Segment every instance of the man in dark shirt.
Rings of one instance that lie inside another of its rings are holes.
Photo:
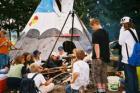
[[[97,85],[96,84],[97,88],[97,93],[106,93],[106,89],[107,77],[107,67],[106,63],[109,62],[110,57],[109,46],[109,38],[108,34],[102,27],[99,20],[97,19],[92,19],[90,22],[90,24],[92,28],[94,31],[92,38],[93,40],[92,39],[93,47],[93,53],[92,58],[93,60],[92,65],[94,80],[95,80]]]
[[[109,60],[110,56],[109,49],[109,38],[108,33],[103,29],[101,28],[99,29],[93,33],[92,39],[92,43],[97,47],[96,45],[98,45],[100,49],[100,55],[96,55],[96,54],[93,50],[93,54],[92,58],[94,59],[99,58],[103,60],[105,62],[109,62],[110,58]]]

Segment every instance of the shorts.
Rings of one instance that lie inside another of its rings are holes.
[[[92,62],[91,66],[92,72],[92,77],[97,85],[98,82],[99,83],[107,83],[107,66],[102,60],[98,59],[93,59]]]
[[[65,89],[66,93],[79,93],[79,90],[72,89],[70,84],[69,84],[65,86],[67,87]]]

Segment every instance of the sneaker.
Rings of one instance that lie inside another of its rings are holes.
[[[124,91],[122,91],[122,93],[127,93]]]

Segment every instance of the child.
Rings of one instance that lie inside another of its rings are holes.
[[[48,79],[50,80],[46,81],[43,75],[39,73],[43,70],[41,70],[39,65],[35,63],[33,63],[33,65],[32,63],[30,67],[31,73],[30,72],[27,76],[28,78],[32,78],[36,73],[38,73],[34,79],[36,87],[42,92],[40,93],[47,93],[53,90],[54,88],[54,84],[52,83],[52,79]]]

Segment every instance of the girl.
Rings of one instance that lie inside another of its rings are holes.
[[[25,61],[24,65],[22,69],[22,77],[26,76],[27,73],[30,73],[30,69],[29,68],[30,64],[32,64],[34,62],[33,59],[32,55],[29,53],[24,53],[23,56]]]

